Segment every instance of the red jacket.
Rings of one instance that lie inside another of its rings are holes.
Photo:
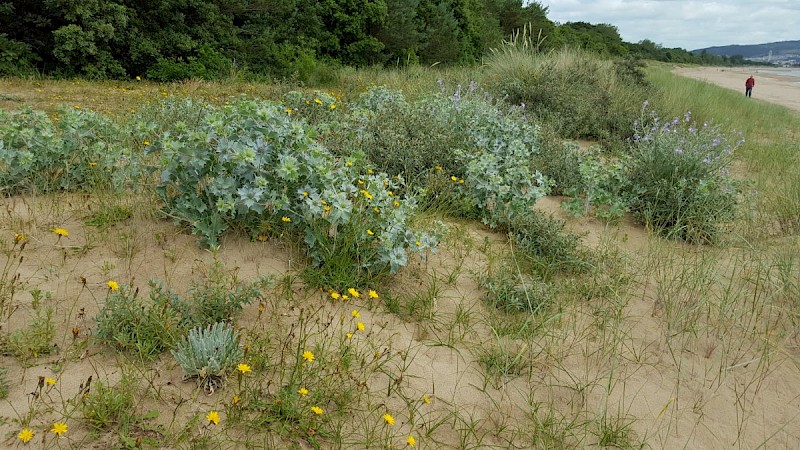
[[[752,76],[747,79],[745,84],[746,88],[752,88],[755,84],[755,80]]]

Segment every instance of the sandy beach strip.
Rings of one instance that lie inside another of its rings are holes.
[[[681,67],[674,70],[675,74],[705,81],[727,88],[739,91],[744,95],[745,87],[745,80],[752,74],[755,78],[756,82],[752,95],[752,99],[759,99],[784,106],[800,112],[800,77],[784,75],[771,72],[781,72],[779,68],[749,67]]]

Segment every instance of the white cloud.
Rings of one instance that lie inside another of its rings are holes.
[[[624,41],[635,42],[648,39],[667,47],[680,47],[688,50],[720,45],[739,44],[757,44],[785,40],[800,40],[800,0],[766,0],[757,2],[738,0],[715,1],[660,0],[543,0],[541,4],[549,8],[548,16],[551,20],[561,23],[579,21],[594,23],[606,23],[616,26]]]

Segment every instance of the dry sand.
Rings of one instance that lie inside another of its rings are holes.
[[[790,69],[738,67],[734,68],[705,67],[684,67],[675,69],[674,73],[691,78],[707,81],[720,86],[740,91],[744,96],[745,80],[751,75],[755,76],[756,82],[752,95],[753,99],[759,99],[785,106],[796,111],[800,111],[800,77],[778,74]]]

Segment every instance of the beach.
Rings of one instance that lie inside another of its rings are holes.
[[[752,98],[766,101],[782,105],[800,112],[800,77],[792,75],[797,74],[797,69],[787,69],[759,67],[681,67],[675,69],[673,73],[691,78],[707,81],[723,87],[740,91],[744,96],[744,88],[745,80],[751,75],[755,76],[756,84],[753,90]]]

